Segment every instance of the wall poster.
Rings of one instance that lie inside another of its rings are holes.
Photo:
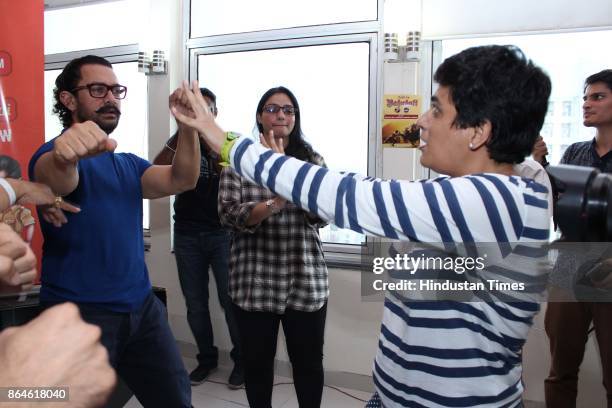
[[[418,147],[420,142],[420,134],[419,129],[416,124],[417,119],[421,113],[421,97],[416,95],[384,94],[383,105],[382,136],[383,147],[391,147],[414,148]]]

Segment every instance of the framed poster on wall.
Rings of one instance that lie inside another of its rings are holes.
[[[420,140],[420,133],[416,122],[421,112],[421,96],[412,95],[388,94],[390,95],[384,95],[383,104],[382,137],[383,147],[415,148],[419,146]]]

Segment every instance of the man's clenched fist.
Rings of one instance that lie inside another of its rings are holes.
[[[48,406],[81,408],[102,406],[110,394],[116,383],[116,375],[109,363],[107,350],[100,343],[101,330],[96,326],[84,322],[81,318],[77,306],[66,303],[51,308],[29,323],[21,327],[5,329],[0,335],[0,387],[67,387],[69,394],[69,402],[64,404],[53,403]]]
[[[36,259],[28,244],[23,241],[8,225],[0,223],[0,292],[17,292],[31,288],[33,282],[36,277]]]
[[[53,157],[62,164],[75,164],[78,160],[105,152],[113,152],[117,146],[117,142],[109,137],[93,120],[80,123],[75,123],[54,141]]]

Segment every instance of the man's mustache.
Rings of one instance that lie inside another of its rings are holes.
[[[118,115],[118,116],[122,114],[121,113],[120,111],[117,107],[110,105],[106,105],[102,107],[95,111],[95,113],[100,114],[112,113]]]

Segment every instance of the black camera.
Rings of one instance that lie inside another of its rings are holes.
[[[612,187],[612,175],[601,172],[594,168],[570,165],[561,165],[557,166],[548,166],[547,171],[550,177],[554,192],[558,197],[555,204],[554,212],[555,222],[560,228],[566,241],[597,242],[612,241]]]

